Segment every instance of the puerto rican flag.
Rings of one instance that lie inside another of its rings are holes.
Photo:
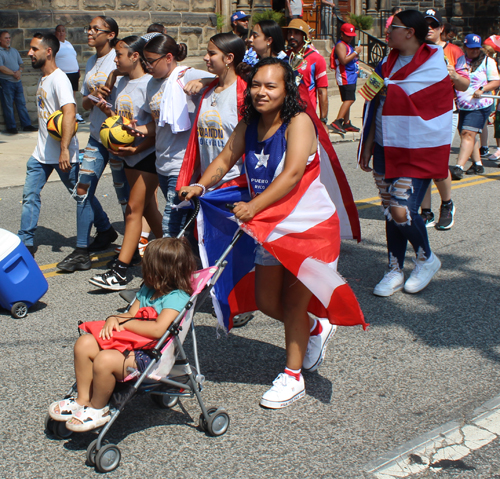
[[[319,317],[328,318],[331,323],[344,326],[362,325],[366,329],[364,317],[354,293],[337,271],[337,266],[340,247],[340,229],[337,211],[320,179],[320,161],[318,153],[315,159],[308,165],[302,179],[290,193],[257,215],[252,221],[239,224],[248,235],[243,235],[227,258],[228,264],[213,289],[214,305],[220,324],[228,331],[232,326],[232,320],[235,315],[256,310],[254,287],[254,263],[256,242],[260,243],[306,286],[313,294],[308,310]],[[224,205],[228,203],[251,200],[248,189],[232,186],[211,191],[200,199],[201,211],[198,221],[198,236],[203,264],[214,264],[231,240],[238,228],[233,216]]]
[[[386,89],[386,98],[382,112],[382,127],[386,168],[385,177],[390,178],[402,177],[421,178],[447,178],[451,141],[451,135],[454,92],[447,69],[442,48],[438,46],[423,44],[410,62],[391,76],[391,73],[400,53],[394,48],[375,71],[384,78]],[[370,112],[365,116],[364,129],[364,138],[369,130],[374,114],[372,102]]]
[[[491,36],[487,38],[484,42],[484,44],[493,47],[496,52],[500,52],[500,35],[491,35]]]

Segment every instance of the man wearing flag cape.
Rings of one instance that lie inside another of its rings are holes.
[[[287,406],[306,395],[301,369],[313,371],[321,364],[327,343],[334,333],[336,325],[367,325],[353,292],[337,272],[341,230],[338,212],[320,178],[320,158],[316,127],[310,116],[304,113],[305,106],[299,97],[292,69],[282,61],[269,57],[258,63],[252,72],[245,98],[243,120],[239,122],[222,153],[210,164],[197,184],[180,188],[181,197],[203,196],[207,189],[219,182],[244,153],[248,190],[232,186],[210,192],[201,201],[204,213],[198,226],[203,259],[203,248],[226,248],[219,236],[206,236],[214,229],[228,229],[227,238],[239,227],[247,233],[227,260],[243,265],[243,273],[231,268],[233,288],[228,290],[227,305],[231,315],[258,308],[267,315],[285,323],[286,368],[275,380],[272,387],[263,395],[260,405],[273,409]],[[235,206],[224,215],[238,223],[229,228],[230,221],[222,221],[216,213],[231,198]],[[359,223],[347,231],[350,218],[343,207],[346,217],[346,234],[352,236],[354,230],[359,234]],[[230,275],[226,270],[217,283],[223,283]],[[207,223],[218,224],[218,228],[205,228]],[[309,317],[308,311],[325,320]],[[255,299],[250,296],[255,287]],[[252,238],[258,242],[256,250]]]

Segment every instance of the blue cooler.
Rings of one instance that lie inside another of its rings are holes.
[[[48,283],[35,260],[18,236],[6,230],[0,228],[0,306],[11,311],[12,316],[16,318],[21,318],[26,316],[29,308],[39,300],[46,292],[48,288]]]

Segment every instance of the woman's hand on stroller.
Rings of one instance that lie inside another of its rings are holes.
[[[257,212],[251,202],[248,203],[244,202],[238,202],[234,204],[232,211],[238,220],[245,222],[251,221],[253,219]]]
[[[114,316],[110,316],[106,321],[102,329],[99,334],[99,337],[106,340],[110,339],[113,335],[113,331],[121,332],[125,329],[120,323],[118,317]]]
[[[203,192],[203,189],[199,186],[183,186],[179,191],[179,199],[189,201],[192,197],[197,196],[202,196]]]

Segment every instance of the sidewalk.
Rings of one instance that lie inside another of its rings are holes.
[[[32,154],[36,145],[38,133],[34,132],[30,133],[19,133],[16,135],[12,135],[0,132],[0,170],[2,173],[0,176],[0,188],[19,186],[24,185],[26,173],[26,165],[27,161]],[[338,87],[335,85],[329,88],[331,94],[329,97],[329,124],[335,119],[341,104],[341,100],[338,91]],[[351,118],[354,125],[360,128],[362,123],[362,110],[364,101],[358,94],[357,99],[351,108]],[[330,132],[330,138],[333,144],[340,142],[347,141],[359,141],[360,133],[347,132],[342,139],[342,135]],[[83,149],[87,144],[89,136],[89,123],[82,124],[84,125],[79,125],[77,135],[79,142],[79,148]],[[59,176],[54,172],[48,181],[59,181]]]

